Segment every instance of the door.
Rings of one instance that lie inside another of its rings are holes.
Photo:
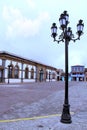
[[[43,69],[40,70],[40,74],[39,79],[41,83],[43,80]]]
[[[0,69],[0,82],[3,82],[3,70]]]

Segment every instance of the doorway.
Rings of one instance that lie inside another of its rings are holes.
[[[39,79],[41,83],[43,80],[43,69],[40,69],[39,75]]]
[[[0,69],[0,83],[3,82],[3,71],[4,70]]]

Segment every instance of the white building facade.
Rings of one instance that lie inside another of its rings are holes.
[[[27,82],[35,82],[50,81],[56,81],[57,79],[57,73],[56,71],[57,69],[51,66],[46,65],[35,61],[24,58],[7,52],[0,52],[0,82],[5,83],[18,83],[22,82],[20,83]]]
[[[85,67],[82,65],[74,65],[76,66],[71,66],[71,81],[84,81],[85,76],[84,72],[85,74]]]

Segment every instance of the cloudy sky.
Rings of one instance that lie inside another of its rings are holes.
[[[83,19],[85,27],[84,28],[84,35],[82,35],[81,40],[74,43],[71,41],[69,45],[69,71],[71,65],[85,65],[86,68],[87,66],[87,9],[86,0],[81,1],[77,0],[71,0],[73,1],[67,0],[18,0],[4,0],[0,1],[0,51],[7,51],[14,54],[43,63],[48,65],[55,66],[53,67],[64,69],[65,61],[64,62],[65,56],[65,44],[63,43],[58,44],[55,42],[53,42],[53,40],[51,36],[51,32],[50,28],[53,22],[57,22],[56,23],[58,27],[58,34],[60,35],[61,31],[59,29],[59,18],[61,13],[65,10],[67,10],[69,15],[69,19],[70,23],[69,26],[72,27],[72,30],[75,35],[75,37],[77,37],[76,33],[77,29],[76,26],[78,22],[79,19]]]

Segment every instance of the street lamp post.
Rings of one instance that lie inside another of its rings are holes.
[[[58,43],[62,41],[63,42],[65,42],[65,97],[64,102],[63,109],[61,117],[61,120],[59,120],[63,123],[70,123],[72,122],[70,112],[70,108],[68,96],[68,47],[69,43],[71,40],[75,42],[76,40],[80,40],[80,37],[83,33],[84,23],[83,25],[83,20],[80,19],[78,24],[77,25],[77,34],[78,36],[75,40],[73,33],[72,35],[72,31],[70,27],[68,27],[69,21],[68,22],[69,16],[67,13],[67,11],[64,11],[60,16],[59,20],[60,24],[60,28],[62,31],[61,35],[59,35],[58,40],[56,40],[57,32],[57,28],[56,23],[53,23],[51,29],[52,35],[51,35],[53,38],[55,43],[55,41]]]

